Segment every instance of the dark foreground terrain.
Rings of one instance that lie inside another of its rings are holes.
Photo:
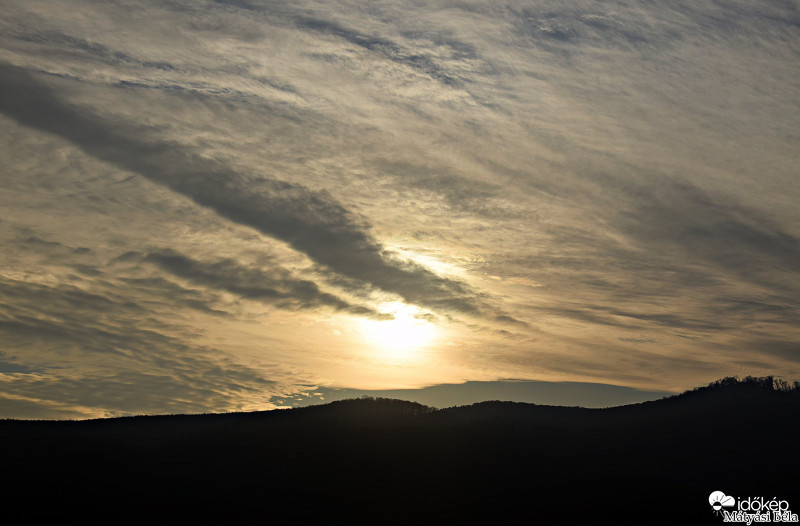
[[[609,409],[583,409],[505,402],[489,402],[437,411],[415,403],[384,399],[356,399],[300,409],[217,415],[139,417],[75,422],[0,421],[4,480],[13,486],[3,496],[4,514],[61,521],[76,518],[83,523],[159,523],[167,521],[237,524],[622,524],[721,524],[722,517],[713,513],[708,501],[710,492],[788,500],[795,514],[800,512],[800,467],[797,442],[800,425],[800,391],[767,379],[727,380],[663,400]]]

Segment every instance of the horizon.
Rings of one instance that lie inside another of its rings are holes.
[[[772,376],[760,377],[727,377],[677,393],[665,392],[648,392],[616,386],[570,382],[558,383],[511,380],[492,382],[466,382],[462,384],[440,385],[414,390],[366,390],[318,388],[311,392],[289,397],[273,397],[271,401],[278,405],[272,408],[249,411],[190,413],[168,413],[134,414],[73,419],[61,419],[0,417],[0,421],[15,422],[79,422],[146,417],[222,416],[249,413],[258,413],[325,406],[341,402],[349,402],[365,400],[378,401],[391,401],[417,404],[434,411],[463,408],[490,403],[508,403],[564,409],[578,409],[609,410],[662,401],[712,389],[753,385],[763,389],[769,380],[770,391],[800,393],[800,381],[789,382]],[[476,392],[509,393],[508,386],[524,387],[523,393],[518,392],[508,398],[475,395]],[[578,384],[591,398],[582,398],[570,384]],[[466,393],[457,393],[470,386],[474,387]],[[585,400],[587,405],[571,402]],[[597,399],[598,389],[603,397]]]
[[[5,3],[0,24],[0,244],[0,418],[79,419],[144,414],[258,411],[358,393],[400,393],[441,403],[499,394],[517,401],[548,400],[600,405],[677,393],[732,375],[800,380],[800,187],[797,125],[800,121],[800,19],[796,8],[782,3],[688,1],[649,4],[542,0],[518,2],[338,2],[303,0],[286,5],[261,0],[173,2],[149,0],[31,0]]]
[[[597,405],[589,406],[534,402],[529,400],[513,400],[492,398],[472,400],[467,397],[466,402],[450,405],[432,405],[425,402],[436,398],[428,394],[418,393],[409,398],[393,396],[398,393],[408,392],[403,390],[386,391],[329,390],[326,394],[330,395],[332,391],[335,395],[328,398],[310,396],[304,399],[295,399],[291,405],[280,405],[271,409],[240,412],[171,413],[161,414],[139,414],[79,419],[0,418],[0,422],[17,423],[73,423],[165,417],[221,417],[247,414],[256,415],[268,412],[313,408],[360,402],[398,402],[422,407],[433,412],[467,409],[488,404],[496,408],[498,404],[509,404],[578,411],[580,415],[587,415],[583,410],[608,411],[645,405],[656,404],[673,399],[684,399],[686,395],[692,395],[710,390],[725,389],[736,386],[755,386],[763,390],[769,380],[769,391],[775,393],[787,393],[800,394],[800,381],[791,383],[772,377],[753,377],[749,376],[744,378],[728,377],[678,393],[665,393],[657,398],[652,398],[653,392],[646,399],[639,398],[612,405]],[[690,418],[691,412],[683,411],[682,416]],[[618,397],[624,390],[616,392]],[[531,423],[537,423],[534,417]]]

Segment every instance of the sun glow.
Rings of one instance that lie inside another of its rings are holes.
[[[394,315],[394,319],[388,320],[362,320],[362,334],[369,342],[393,359],[408,360],[413,359],[421,349],[433,343],[437,336],[437,329],[433,323],[426,319],[420,309],[398,302],[384,304],[380,311]]]

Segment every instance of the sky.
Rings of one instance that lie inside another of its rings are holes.
[[[593,407],[658,398],[732,375],[800,379],[800,4],[793,0],[490,1],[44,0],[0,2],[0,418],[92,418],[130,415],[264,410],[386,392],[442,407],[496,398]]]

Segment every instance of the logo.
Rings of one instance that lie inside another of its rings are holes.
[[[709,502],[715,512],[719,514],[722,507],[731,507],[735,506],[736,502],[734,497],[730,496],[726,496],[723,492],[719,491],[715,491],[710,494],[709,498]]]
[[[761,497],[735,497],[727,495],[721,491],[714,491],[709,495],[708,500],[714,514],[722,516],[724,523],[744,523],[750,525],[755,522],[760,523],[799,523],[798,514],[792,512],[788,501],[776,498],[768,499]]]

